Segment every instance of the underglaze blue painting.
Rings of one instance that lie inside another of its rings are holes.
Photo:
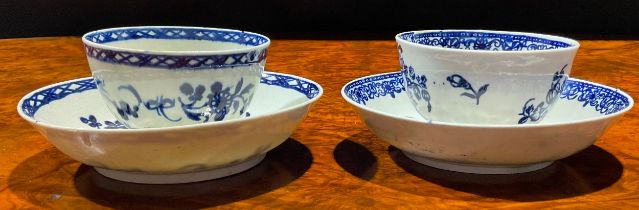
[[[176,98],[166,97],[161,95],[148,98],[141,96],[135,87],[131,85],[122,85],[118,86],[117,90],[131,95],[134,101],[113,100],[107,96],[111,95],[103,88],[105,82],[96,78],[96,83],[107,99],[117,111],[117,113],[122,119],[127,120],[131,118],[138,118],[141,107],[146,110],[153,111],[158,115],[171,122],[177,122],[183,120],[182,116],[186,116],[189,120],[201,122],[218,121],[222,120],[230,113],[236,113],[243,114],[250,101],[251,90],[255,87],[253,84],[244,84],[243,78],[231,87],[225,87],[219,82],[213,82],[210,86],[206,87],[201,84],[194,85],[185,81],[179,88],[181,95]],[[176,116],[171,116],[165,111],[176,107],[180,108],[184,115]]]
[[[400,56],[400,64],[401,72],[404,77],[406,84],[407,91],[411,98],[416,101],[422,101],[426,102],[427,111],[430,112],[432,111],[431,96],[428,90],[427,81],[428,83],[428,78],[424,75],[420,75],[416,74],[413,67],[409,65],[406,65],[402,56],[403,51],[402,47],[398,44],[398,49]]]
[[[423,33],[415,32],[407,32],[399,35],[400,39],[419,44],[433,46],[456,49],[477,50],[504,51],[544,50],[570,47],[570,44],[558,41],[524,35],[517,35],[504,33],[486,32],[460,31],[443,31],[439,32],[427,32]]]
[[[223,68],[256,64],[264,61],[267,53],[267,49],[259,50],[255,50],[243,53],[189,56],[173,55],[159,55],[107,49],[103,49],[85,45],[86,53],[88,57],[104,62],[134,66],[170,69],[186,69],[191,70]],[[151,27],[149,28],[129,28],[95,32],[87,35],[85,38],[92,42],[102,44],[119,41],[141,39],[160,39],[183,40],[202,40],[234,43],[247,46],[257,46],[265,43],[269,41],[266,37],[260,35],[238,31],[233,31],[198,28],[155,28]]]
[[[114,121],[105,121],[101,123],[94,115],[90,115],[87,117],[80,117],[80,121],[85,124],[93,128],[100,129],[104,128],[105,129],[126,129],[125,125],[116,120]],[[105,125],[104,126],[104,127],[101,126]]]
[[[553,84],[549,91],[547,99],[553,103],[559,98],[567,100],[576,100],[583,103],[583,107],[590,107],[602,114],[606,115],[615,113],[629,106],[629,99],[615,90],[594,85],[584,82],[568,79],[560,75],[559,71],[556,76],[553,76]],[[390,73],[362,79],[349,84],[343,90],[346,96],[358,104],[366,105],[366,101],[372,100],[376,98],[391,96],[393,98],[405,90],[401,81],[403,77],[402,73]],[[377,87],[390,82],[397,85],[393,88],[386,89],[384,88],[377,89],[365,88],[366,87]],[[559,85],[563,82],[563,88]],[[536,108],[533,106],[533,110]]]
[[[36,92],[24,100],[20,107],[23,113],[32,119],[40,108],[50,103],[64,98],[69,95],[83,92],[89,90],[94,90],[97,88],[96,83],[100,83],[91,78],[61,84],[42,90]],[[265,73],[261,79],[260,83],[264,85],[271,85],[293,90],[302,94],[310,99],[317,97],[320,93],[320,88],[315,84],[294,76]],[[175,109],[175,100],[166,100],[166,98],[156,97],[150,101],[146,106],[144,103],[138,104],[136,109],[133,105],[124,106],[123,112],[131,116],[142,108],[146,108],[148,106],[157,113],[163,113],[163,110],[170,107]],[[100,121],[93,114],[89,113],[83,116],[78,116],[79,121],[93,128],[123,128],[123,124],[118,121]],[[208,95],[200,97],[198,86],[191,85],[193,92],[191,93],[188,87],[184,86],[180,91],[184,93],[183,100],[185,104],[194,100],[209,104]],[[226,88],[223,88],[219,95],[226,95]],[[240,86],[240,96],[243,89],[247,88],[245,84]],[[252,115],[244,110],[244,116],[248,117]],[[235,89],[229,88],[229,93],[234,93]],[[169,119],[175,120],[176,118],[169,116]],[[215,104],[223,104],[220,99],[220,102]],[[233,88],[238,88],[238,84]],[[212,98],[216,98],[214,93]],[[227,98],[221,96],[218,98]],[[217,86],[213,89],[217,90]],[[125,91],[131,91],[131,89]]]
[[[368,100],[383,96],[389,96],[393,98],[399,93],[405,90],[403,83],[403,78],[395,75],[382,75],[378,78],[374,78],[377,80],[370,80],[365,79],[350,84],[345,88],[348,90],[345,94],[354,101],[360,104],[364,104],[365,105]],[[383,77],[384,81],[376,82],[372,82],[374,81],[383,79]]]
[[[488,89],[489,84],[485,84],[481,86],[478,90],[475,90],[472,86],[465,78],[458,74],[454,74],[452,75],[447,77],[446,79],[452,87],[457,88],[461,88],[471,92],[464,92],[460,94],[460,96],[464,96],[474,100],[476,101],[476,105],[479,105],[479,102],[480,98]]]
[[[627,98],[620,95],[617,91],[613,91],[607,88],[590,84],[573,82],[569,80],[569,81],[565,83],[562,93],[559,98],[570,100],[576,100],[582,103],[582,107],[586,107],[589,106],[594,108],[598,112],[606,115],[614,113],[626,108],[629,104],[629,102]]]
[[[191,120],[198,121],[208,122],[211,117],[215,121],[220,121],[232,110],[233,113],[239,112],[240,115],[244,113],[246,107],[249,103],[249,97],[250,91],[254,88],[253,84],[243,85],[243,79],[241,79],[232,90],[228,87],[225,88],[220,82],[213,83],[210,87],[210,94],[206,95],[206,98],[203,98],[203,93],[205,88],[202,84],[195,87],[188,83],[184,83],[180,88],[181,92],[186,95],[185,99],[179,97],[178,99],[184,112]],[[206,114],[202,112],[203,107],[208,112],[215,115]]]
[[[565,73],[566,63],[561,70],[556,72],[553,76],[551,86],[548,91],[545,100],[540,102],[535,105],[537,99],[531,98],[526,101],[522,109],[522,112],[518,114],[522,117],[519,119],[518,124],[523,124],[529,121],[534,122],[541,120],[547,113],[549,108],[553,105],[558,98],[562,92],[564,84],[568,77]]]

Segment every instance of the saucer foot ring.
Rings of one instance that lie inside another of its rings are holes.
[[[130,172],[106,169],[102,168],[95,168],[97,172],[107,177],[121,181],[146,184],[174,184],[195,182],[221,178],[245,171],[257,165],[265,158],[265,154],[251,158],[241,163],[221,168],[218,168],[210,170],[200,171],[188,173],[168,174],[155,174],[139,172]]]
[[[451,162],[439,160],[434,159],[416,155],[412,154],[408,152],[402,151],[403,154],[410,159],[421,164],[422,164],[436,168],[450,171],[479,174],[512,174],[529,172],[541,169],[546,167],[553,163],[552,161],[533,164],[527,165],[491,165],[469,164]]]

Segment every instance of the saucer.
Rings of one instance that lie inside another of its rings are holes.
[[[97,172],[114,179],[136,183],[165,184],[195,182],[227,176],[247,170],[261,162],[266,153],[286,140],[306,116],[311,107],[323,93],[322,87],[314,81],[292,75],[269,72],[265,72],[257,88],[252,104],[243,117],[239,119],[193,125],[158,128],[127,129],[113,117],[102,100],[92,78],[83,78],[50,85],[31,92],[22,98],[18,104],[18,114],[29,122],[58,149],[78,161],[96,168]]]
[[[410,102],[403,84],[403,78],[399,72],[395,72],[368,76],[351,81],[342,88],[342,97],[357,110],[365,123],[379,138],[400,149],[409,158],[422,164],[441,169],[460,172],[483,174],[507,174],[528,172],[543,168],[555,161],[576,153],[590,146],[603,132],[634,105],[633,99],[627,94],[617,89],[595,83],[577,79],[567,80],[556,104],[548,113],[543,121],[537,124],[511,125],[494,125],[462,124],[424,120],[417,112]]]

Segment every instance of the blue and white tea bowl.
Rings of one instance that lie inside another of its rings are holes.
[[[81,37],[85,47],[89,66],[105,103],[118,120],[126,126],[132,128],[164,127],[194,124],[235,119],[243,115],[249,106],[255,89],[258,85],[266,60],[266,55],[270,40],[265,36],[248,32],[224,29],[192,27],[145,26],[141,27],[112,28],[90,32]]]
[[[506,125],[464,124],[423,119],[412,106],[409,97],[409,90],[404,87],[404,78],[401,73],[395,72],[368,76],[354,80],[345,85],[342,90],[342,97],[353,106],[373,133],[383,140],[403,151],[406,156],[420,163],[442,169],[462,172],[488,174],[499,174],[520,173],[540,169],[559,159],[572,155],[590,146],[610,126],[633,106],[633,99],[627,94],[617,89],[591,82],[575,79],[568,79],[559,95],[554,108],[548,112],[545,120],[539,124]]]
[[[561,37],[529,33],[479,30],[428,30],[399,33],[396,37],[400,59],[401,70],[410,100],[423,118],[431,120],[461,123],[486,124],[514,124],[537,123],[549,112],[559,96],[563,84],[567,79],[571,70],[572,63],[579,46],[577,41]]]
[[[92,78],[85,78],[62,82],[44,87],[29,93],[20,100],[17,107],[20,116],[29,122],[57,148],[75,160],[94,167],[102,174],[115,179],[132,182],[145,183],[184,183],[212,179],[238,173],[259,163],[267,152],[285,141],[306,116],[312,106],[323,93],[322,87],[313,81],[292,75],[276,73],[264,73],[253,100],[254,105],[249,108],[240,119],[211,123],[161,128],[128,129],[116,118],[111,114],[105,104],[101,102],[99,92]]]

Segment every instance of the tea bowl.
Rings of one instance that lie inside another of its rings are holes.
[[[93,76],[104,101],[109,109],[121,123],[130,128],[144,128],[177,126],[235,119],[243,115],[250,105],[253,94],[259,83],[266,60],[266,54],[270,41],[268,37],[255,33],[226,29],[194,27],[154,26],[112,28],[89,32],[82,36],[82,40],[85,46],[87,59]]]
[[[346,84],[341,91],[343,98],[353,106],[369,129],[380,139],[401,150],[408,158],[425,165],[446,170],[469,173],[488,174],[507,174],[528,172],[543,168],[555,161],[572,155],[590,146],[613,124],[635,104],[629,95],[618,89],[595,83],[572,78],[566,81],[563,91],[559,94],[555,107],[549,111],[544,121],[536,124],[508,125],[466,124],[423,119],[412,106],[408,94],[409,89],[405,88],[403,75],[397,72],[367,76],[356,79]]]
[[[77,161],[96,168],[97,172],[111,178],[129,182],[157,184],[183,183],[200,181],[228,176],[249,169],[259,163],[267,152],[284,142],[304,119],[312,106],[323,94],[322,87],[313,81],[292,75],[266,72],[258,85],[252,106],[240,118],[220,122],[158,128],[128,129],[111,114],[105,104],[100,101],[100,95],[93,78],[83,78],[50,85],[31,92],[21,99],[17,107],[19,115],[31,124],[59,150]]]
[[[531,33],[477,30],[426,30],[399,33],[396,37],[400,59],[400,65],[410,100],[417,111],[423,118],[428,120],[476,124],[511,124],[539,123],[551,109],[570,73],[573,60],[580,44],[572,39],[555,36]]]

